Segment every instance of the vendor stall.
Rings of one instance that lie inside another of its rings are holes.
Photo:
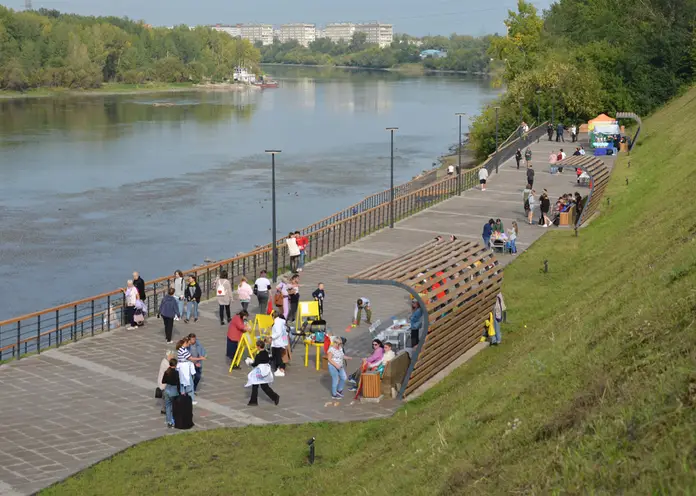
[[[604,149],[611,148],[613,153],[616,153],[617,144],[620,138],[621,131],[618,121],[604,114],[601,114],[588,122],[588,129],[591,147],[597,149]]]

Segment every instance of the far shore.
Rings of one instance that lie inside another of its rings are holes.
[[[50,88],[45,87],[33,88],[23,92],[19,91],[0,91],[0,100],[43,98],[61,96],[103,96],[146,94],[176,93],[198,91],[255,91],[259,88],[244,84],[213,83],[201,84],[186,83],[170,84],[133,84],[105,83],[102,87],[90,89]]]
[[[275,63],[261,63],[260,66],[278,66],[318,68],[327,68],[348,69],[362,71],[377,71],[401,73],[408,74],[412,74],[416,72],[438,74],[436,73],[482,76],[488,76],[490,73],[482,72],[458,71],[429,69],[417,64],[409,64],[388,68],[365,67],[359,66],[349,66],[326,64],[317,65],[309,64]]]

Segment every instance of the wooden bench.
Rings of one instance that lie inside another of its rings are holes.
[[[570,226],[574,224],[575,214],[575,204],[566,212],[561,212],[559,220],[559,226]]]

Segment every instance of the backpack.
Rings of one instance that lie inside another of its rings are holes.
[[[219,280],[217,286],[217,293],[216,291],[217,296],[226,296],[226,290],[222,281],[223,280]]]

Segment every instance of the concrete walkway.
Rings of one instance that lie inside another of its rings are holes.
[[[166,349],[161,321],[152,317],[144,328],[134,331],[118,330],[0,366],[0,385],[5,396],[0,406],[0,495],[28,494],[37,491],[127,447],[151,438],[174,433],[165,427],[159,404],[153,397],[160,362]],[[360,357],[369,354],[369,336],[365,326],[349,331],[355,299],[367,295],[373,304],[373,320],[386,321],[409,310],[408,295],[396,288],[347,285],[346,278],[351,274],[404,253],[440,234],[452,234],[465,239],[479,240],[484,222],[490,218],[501,218],[507,228],[514,219],[520,226],[518,245],[520,253],[549,229],[524,224],[521,194],[526,182],[524,169],[516,171],[513,160],[501,165],[499,174],[491,174],[488,191],[471,190],[420,213],[308,265],[302,275],[302,293],[306,298],[321,280],[326,286],[326,319],[333,332],[348,337],[347,352],[355,357],[351,369],[358,366]],[[174,339],[194,331],[209,352],[197,405],[194,409],[195,429],[320,421],[350,421],[390,416],[401,403],[391,399],[378,404],[357,404],[348,399],[333,403],[330,398],[328,374],[314,371],[312,356],[309,368],[303,368],[303,346],[297,347],[286,377],[277,379],[273,386],[282,398],[277,408],[261,394],[259,407],[247,408],[246,369],[228,375],[225,354],[226,327],[219,326],[216,303],[201,304],[202,317],[197,324],[177,322]],[[546,162],[550,149],[557,150],[557,144],[543,141],[533,146],[537,192],[546,187],[553,198],[576,189],[574,172],[551,176]],[[500,261],[507,265],[515,256],[501,254]]]

